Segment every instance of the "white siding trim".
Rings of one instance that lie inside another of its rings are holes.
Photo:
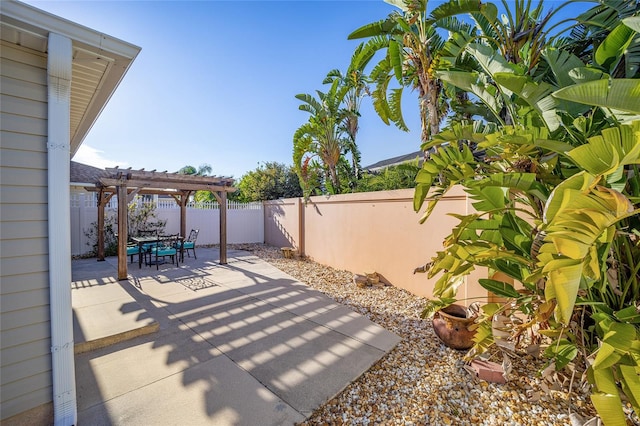
[[[70,231],[70,199],[68,183],[70,179],[70,115],[72,64],[72,41],[67,37],[50,32],[48,43],[48,199],[50,298],[54,420],[55,425],[75,425],[77,421],[77,412],[74,361],[74,351],[71,294]]]

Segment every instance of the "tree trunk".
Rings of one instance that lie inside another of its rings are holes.
[[[340,188],[337,174],[335,165],[330,165],[329,167],[330,179],[334,188],[334,192],[335,194],[339,194],[340,192]]]
[[[422,131],[421,134],[421,142],[425,143],[430,140],[431,136],[438,133],[441,119],[439,113],[438,102],[440,91],[440,87],[437,81],[432,79],[426,74],[420,78],[421,85],[419,89],[420,93],[419,98]],[[426,160],[429,156],[428,151],[423,152]]]

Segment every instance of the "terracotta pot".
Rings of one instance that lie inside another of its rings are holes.
[[[433,320],[433,326],[436,334],[448,347],[459,350],[465,350],[473,347],[473,338],[475,334],[475,330],[469,330],[468,328],[475,320],[477,316],[467,317],[467,309],[463,306],[453,304],[435,313]]]

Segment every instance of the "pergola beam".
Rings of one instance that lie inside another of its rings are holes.
[[[168,193],[167,189],[173,189],[177,191],[183,191],[187,190],[192,191],[198,190],[226,192],[235,192],[236,189],[230,186],[223,186],[215,184],[193,183],[192,184],[181,182],[157,181],[134,180],[107,178],[100,178],[100,183],[106,187],[118,186],[125,182],[128,187],[136,187],[140,188],[140,191],[146,190],[151,191],[163,191],[160,193]]]

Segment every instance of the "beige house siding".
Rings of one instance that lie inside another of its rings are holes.
[[[44,54],[3,42],[0,49],[0,108],[2,128],[0,143],[0,328],[0,362],[1,396],[0,411],[2,420],[22,412],[50,402],[52,398],[50,344],[50,328],[47,230],[47,155],[46,151],[47,121],[47,60]]]

